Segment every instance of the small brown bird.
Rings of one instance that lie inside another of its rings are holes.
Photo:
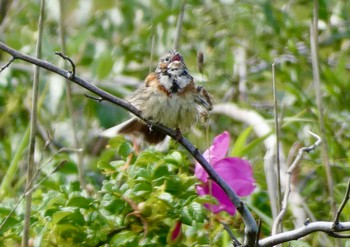
[[[206,120],[209,112],[212,108],[212,96],[202,87],[197,86],[194,82],[193,77],[189,74],[188,70],[180,53],[174,50],[170,50],[166,55],[161,58],[155,71],[149,74],[146,78],[144,84],[126,99],[129,102],[140,111],[143,117],[155,123],[159,123],[168,127],[176,129],[179,134],[191,126],[200,119]],[[142,134],[145,140],[152,144],[156,144],[164,140],[166,135],[160,132],[151,129],[146,123],[135,117],[113,128],[115,133],[124,134]],[[106,131],[112,131],[111,129]]]

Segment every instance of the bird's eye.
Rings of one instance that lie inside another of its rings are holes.
[[[169,56],[168,58],[167,56],[165,59],[166,62],[169,62],[170,60]]]

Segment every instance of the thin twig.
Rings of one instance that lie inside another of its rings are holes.
[[[234,235],[230,228],[226,223],[222,223],[223,226],[226,231],[229,235],[233,242],[233,246],[241,246],[241,243],[239,241]]]
[[[61,52],[55,52],[53,53],[59,56],[65,60],[67,60],[70,64],[72,68],[72,71],[68,71],[68,79],[74,78],[75,76],[75,64],[72,59],[67,56]]]
[[[64,164],[68,161],[64,160],[63,160],[48,174],[37,184],[34,186],[33,187],[33,182],[34,182],[36,178],[39,173],[46,165],[36,170],[36,171],[23,193],[15,205],[9,213],[1,223],[0,226],[0,231],[17,208],[19,204],[20,204],[24,197],[31,193],[43,182],[48,178],[55,172]],[[50,161],[46,164],[48,165],[52,160],[51,158]]]
[[[282,200],[281,179],[281,174],[280,159],[280,129],[278,113],[278,105],[276,89],[275,72],[276,63],[272,63],[272,84],[273,88],[274,108],[274,116],[275,126],[276,146],[276,154],[277,176],[277,187],[278,185],[277,191],[277,201],[278,199],[277,206],[277,210],[280,211],[282,206]],[[280,228],[280,230],[283,231],[283,228],[281,223]],[[276,228],[276,232],[277,234],[277,230]]]
[[[291,178],[293,170],[294,170],[299,163],[303,156],[304,152],[309,152],[315,149],[321,142],[321,138],[313,132],[309,131],[309,132],[312,136],[316,138],[316,142],[310,146],[307,147],[303,147],[299,149],[297,156],[289,168],[287,172],[286,189],[282,203],[282,208],[280,212],[274,221],[272,229],[272,235],[278,234],[277,233],[277,229],[279,224],[281,223],[284,216],[287,210],[289,197],[291,190]]]
[[[340,238],[338,239],[345,238],[343,239],[347,238],[346,239],[350,238],[350,234],[342,235],[344,234],[339,234],[332,232],[327,234],[329,235],[327,236],[330,236],[336,238]]]
[[[8,63],[5,64],[5,65],[1,67],[0,72],[0,73],[6,69],[6,68],[10,66],[12,62],[14,62],[16,58],[12,57],[11,58]]]
[[[319,123],[320,133],[322,140],[322,144],[321,148],[322,154],[322,159],[325,167],[327,183],[328,190],[330,198],[331,209],[334,217],[335,217],[337,209],[336,208],[335,199],[333,190],[334,186],[334,183],[329,162],[328,151],[328,147],[326,137],[326,132],[323,108],[324,110],[321,88],[321,84],[319,67],[318,46],[318,0],[314,0],[313,13],[313,20],[310,26],[310,34],[311,54],[313,75],[316,98],[317,108],[319,116]]]
[[[77,132],[78,134],[76,123],[77,125],[77,116],[74,112],[74,109],[72,99],[72,86],[70,83],[66,83],[66,97],[67,107],[70,119],[70,123],[73,133],[73,137],[74,147],[77,148],[81,147],[81,144]],[[75,69],[75,63],[68,56],[64,55],[66,53],[65,32],[65,27],[63,19],[64,19],[64,7],[63,0],[59,0],[59,29],[60,43],[63,54],[61,53],[55,53],[60,56],[69,62],[72,68],[71,76],[74,77],[76,72]],[[83,161],[83,152],[79,152],[77,155],[77,161],[78,175],[81,188],[84,189],[86,188],[86,184],[85,179]]]
[[[27,169],[27,187],[30,191],[32,187],[32,180],[35,169],[34,155],[35,149],[35,143],[37,115],[38,96],[39,76],[39,67],[35,65],[34,69],[33,90],[31,111],[30,122],[29,152],[28,158]],[[22,243],[22,247],[29,247],[29,242],[30,220],[31,212],[32,192],[25,195],[26,200],[25,205],[25,210],[24,223]],[[36,57],[39,58],[41,57],[41,49],[43,28],[45,8],[45,0],[41,0],[40,5],[40,13],[38,25],[38,37],[36,45]]]
[[[67,160],[62,160],[59,164],[54,167],[54,168],[51,172],[44,176],[45,177],[38,182],[38,183],[25,193],[26,196],[28,193],[32,193],[37,188],[48,178],[54,173],[56,172],[64,166],[67,162]]]
[[[84,94],[86,97],[97,101],[100,103],[100,102],[104,101],[104,99],[100,97],[96,97],[86,94]]]
[[[262,220],[260,218],[258,221],[258,231],[256,241],[254,247],[258,247],[259,245],[259,240],[261,229],[262,224]]]
[[[33,187],[33,183],[40,172],[46,167],[51,164],[51,163],[58,154],[62,153],[77,152],[77,153],[82,152],[82,149],[78,149],[63,147],[58,150],[47,162],[47,163],[41,166],[37,169],[29,183],[26,187],[22,195],[16,204],[0,225],[0,231],[6,222],[17,208],[19,204],[22,200],[28,193],[29,191],[31,192],[37,188],[41,183],[49,177],[67,162],[64,160],[60,161],[48,175],[37,184]]]
[[[333,227],[336,229],[339,224],[339,219],[342,211],[346,205],[350,198],[350,181],[349,179],[346,192],[342,202],[338,210],[337,210],[335,218],[333,222]]]
[[[26,61],[53,72],[66,78],[78,85],[101,97],[101,99],[108,101],[119,106],[137,116],[147,124],[152,126],[152,128],[168,135],[174,139],[184,147],[202,166],[211,178],[214,181],[221,187],[228,196],[242,217],[245,225],[245,239],[244,244],[247,246],[254,246],[257,232],[257,225],[251,213],[246,206],[228,184],[218,175],[214,169],[203,156],[199,153],[198,149],[191,144],[188,140],[183,137],[179,138],[178,132],[162,125],[153,123],[142,117],[140,111],[129,103],[114,96],[78,77],[77,75],[72,78],[67,75],[67,71],[61,69],[48,62],[23,54],[15,50],[0,42],[0,49],[10,54],[15,58]]]

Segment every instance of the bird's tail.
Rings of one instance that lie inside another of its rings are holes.
[[[143,136],[144,140],[151,144],[157,144],[161,142],[165,139],[166,135],[158,131],[152,130],[143,122],[137,118],[134,117],[118,125],[113,127],[106,130],[101,133],[101,136],[111,138],[117,135],[118,134],[128,134],[141,135]]]

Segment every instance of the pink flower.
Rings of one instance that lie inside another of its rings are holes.
[[[226,131],[215,137],[212,146],[203,153],[204,158],[212,165],[215,170],[236,193],[239,196],[246,196],[251,194],[255,187],[254,183],[255,181],[252,175],[252,171],[251,166],[248,161],[239,158],[231,157],[225,157],[229,148],[230,138],[229,133]],[[203,182],[201,185],[197,186],[197,192],[200,196],[209,194],[215,197],[219,203],[218,205],[205,205],[208,209],[215,213],[222,211],[226,211],[233,216],[237,210],[226,194],[214,181],[210,180],[208,174],[197,161],[195,168],[195,174],[197,178]]]

